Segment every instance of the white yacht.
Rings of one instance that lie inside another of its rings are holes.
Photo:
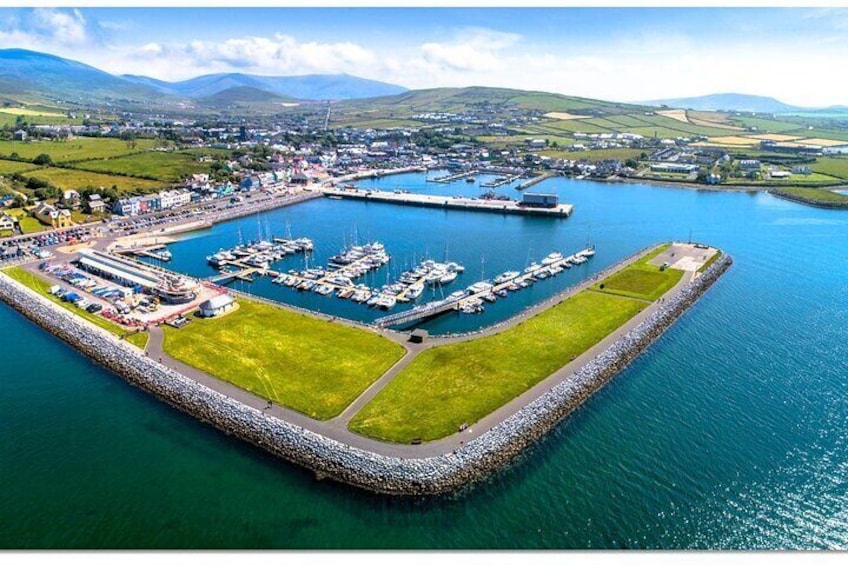
[[[563,254],[558,252],[554,252],[546,256],[542,261],[542,265],[547,266],[552,264],[563,259]]]

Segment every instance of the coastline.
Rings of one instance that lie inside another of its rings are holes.
[[[325,477],[375,492],[400,495],[434,494],[455,491],[504,467],[525,448],[542,436],[623,369],[680,317],[732,265],[732,258],[725,253],[711,267],[688,284],[658,310],[565,380],[502,422],[451,453],[424,458],[387,456],[351,446],[275,417],[230,398],[146,357],[143,353],[64,311],[59,311],[55,305],[5,275],[0,276],[0,297],[20,313],[126,380],[202,421]]]

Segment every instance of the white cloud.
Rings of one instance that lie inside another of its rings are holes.
[[[503,56],[503,51],[513,46],[520,41],[521,37],[516,34],[477,28],[467,28],[458,31],[456,38],[452,41],[444,43],[432,42],[425,43],[420,48],[424,61],[438,68],[462,71],[492,71],[502,68]]]
[[[77,8],[69,11],[49,8],[38,8],[33,11],[32,18],[33,31],[37,34],[64,44],[80,44],[85,42],[88,38],[86,31],[86,20]]]
[[[295,33],[235,36],[218,42],[193,35],[162,41],[109,32],[111,24],[84,17],[79,10],[40,9],[0,23],[0,47],[18,47],[50,52],[87,63],[116,74],[141,74],[168,80],[182,80],[203,74],[235,71],[260,74],[346,73],[414,88],[481,85],[547,91],[596,98],[627,101],[688,96],[727,91],[774,96],[791,104],[808,105],[848,104],[839,81],[816,81],[816,89],[809,86],[814,77],[833,76],[833,70],[848,66],[845,32],[840,31],[845,11],[808,12],[807,19],[826,28],[817,34],[767,36],[739,33],[715,42],[673,30],[643,28],[587,42],[572,42],[564,29],[561,36],[545,40],[484,28],[440,29],[437,35],[415,42],[396,39],[305,41]]]

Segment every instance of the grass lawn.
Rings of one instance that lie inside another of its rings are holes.
[[[408,443],[417,438],[428,441],[454,434],[463,423],[472,424],[527,390],[600,341],[647,306],[643,302],[613,295],[583,291],[551,308],[498,334],[425,350],[402,371],[368,404],[351,420],[350,429],[359,434],[390,442]]]
[[[194,173],[210,173],[211,163],[203,163],[198,161],[196,156],[179,152],[149,151],[128,156],[76,163],[75,167],[82,169],[111,173],[135,175],[152,177],[162,181],[173,182],[181,180]]]
[[[21,231],[25,234],[33,233],[51,229],[51,226],[43,224],[36,218],[29,216],[21,216],[19,219],[19,224]]]
[[[3,270],[5,274],[39,293],[60,306],[93,324],[106,330],[118,336],[122,336],[130,343],[142,349],[146,346],[148,336],[147,332],[137,332],[128,330],[99,316],[87,312],[50,294],[47,290],[53,285],[47,281],[19,267],[11,267]]]
[[[657,299],[674,286],[683,277],[683,271],[669,268],[661,272],[658,266],[650,265],[649,261],[667,249],[670,245],[664,245],[658,249],[650,253],[638,261],[591,287],[595,291],[652,301]]]
[[[403,347],[377,334],[316,318],[240,297],[238,310],[216,319],[196,319],[182,330],[166,326],[164,349],[170,356],[263,397],[317,419],[327,419],[337,415],[405,354]]]
[[[166,187],[167,183],[160,181],[154,181],[78,170],[67,168],[45,167],[24,174],[26,176],[44,180],[63,190],[73,189],[78,190],[89,187],[96,188],[116,186],[118,190],[125,192],[152,192]]]
[[[722,253],[721,251],[718,251],[703,264],[698,270],[699,273],[703,273],[717,260],[721,257]]]
[[[64,141],[0,141],[0,155],[8,156],[15,152],[23,159],[32,159],[43,153],[49,154],[54,162],[61,163],[84,160],[99,159],[138,152],[157,146],[160,142],[149,139],[138,139],[134,148],[129,145],[126,141],[114,138],[98,138],[80,137]]]

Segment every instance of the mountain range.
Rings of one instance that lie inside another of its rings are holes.
[[[335,100],[363,98],[399,94],[407,90],[400,86],[343,74],[333,75],[318,74],[298,76],[266,76],[232,73],[206,75],[183,81],[169,82],[148,77],[132,75],[117,76],[79,62],[44,53],[20,49],[2,49],[0,53],[0,93],[14,98],[81,101],[116,99],[147,101],[191,99],[201,101],[233,89],[249,98],[256,98],[256,91],[267,92],[268,96],[288,100]]]
[[[674,108],[681,108],[706,111],[725,110],[731,110],[743,112],[768,113],[774,114],[800,112],[828,112],[848,110],[845,106],[833,106],[825,108],[813,108],[790,105],[771,97],[734,93],[719,93],[696,97],[665,99],[642,102],[644,104],[656,106],[666,106]]]

